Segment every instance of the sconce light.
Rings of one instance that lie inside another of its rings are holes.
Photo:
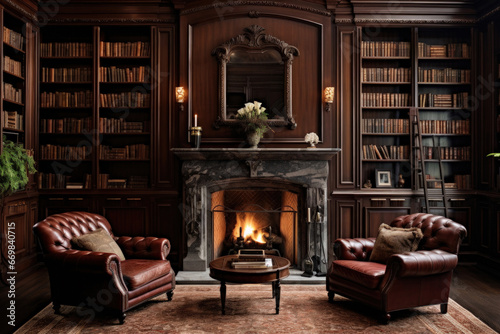
[[[326,110],[328,113],[331,109],[332,105],[334,101],[335,89],[334,87],[326,87],[324,91],[324,100],[326,104]]]
[[[179,105],[179,110],[182,111],[184,110],[184,104],[183,106],[185,96],[185,92],[184,87],[176,87],[175,90],[176,101]]]

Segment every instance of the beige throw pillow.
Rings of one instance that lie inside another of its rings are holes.
[[[84,234],[80,236],[72,238],[72,242],[82,249],[99,252],[108,253],[113,253],[117,255],[121,261],[124,261],[125,259],[124,255],[117,243],[113,239],[104,229],[100,228],[92,232]]]
[[[369,261],[382,263],[385,264],[391,255],[407,252],[416,251],[420,241],[423,237],[421,229],[416,227],[410,228],[402,228],[392,227],[386,224],[380,224],[379,231]]]

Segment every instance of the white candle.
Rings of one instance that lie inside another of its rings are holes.
[[[194,127],[197,127],[197,119],[198,117],[196,113],[194,116]]]
[[[311,222],[311,210],[310,208],[306,209],[308,210],[307,213],[307,222]]]

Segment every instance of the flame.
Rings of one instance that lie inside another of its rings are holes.
[[[259,228],[259,224],[255,221],[255,214],[251,213],[238,213],[236,217],[237,219],[236,227],[234,230],[233,234],[235,238],[239,237],[240,235],[244,238],[245,242],[252,240],[257,243],[264,244],[267,242],[264,238],[264,234],[261,228]]]

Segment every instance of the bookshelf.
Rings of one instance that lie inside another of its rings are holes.
[[[472,189],[472,151],[472,105],[471,101],[472,85],[471,77],[472,61],[472,28],[416,28],[417,38],[417,80],[416,85],[417,99],[416,104],[419,109],[423,139],[423,146],[427,148],[426,157],[426,169],[429,179],[439,179],[438,153],[441,155],[445,183],[452,189]],[[420,184],[414,186],[419,189]]]
[[[92,175],[92,163],[94,155],[95,136],[94,132],[93,59],[93,27],[79,26],[69,27],[44,27],[40,48],[40,81],[39,166],[38,189],[91,189],[93,184]]]
[[[410,188],[410,148],[408,111],[412,105],[412,30],[408,28],[399,29],[391,28],[382,28],[376,31],[369,28],[361,28],[361,35],[360,97],[361,115],[361,184],[369,180],[375,185],[375,170],[390,170],[393,184],[397,184],[400,173],[405,180],[405,188]]]
[[[18,143],[26,144],[25,140],[26,100],[26,35],[25,37],[26,26],[25,22],[12,15],[8,12],[2,9],[1,13],[3,40],[1,51],[2,62],[1,69],[1,79],[2,87],[0,95],[2,100],[0,112],[1,118],[1,126],[0,139],[4,137],[8,140]]]
[[[151,87],[151,68],[152,64],[151,39],[152,32],[150,27],[122,27],[111,26],[100,27],[98,46],[98,89],[99,90],[97,128],[100,136],[98,162],[98,172],[97,187],[101,189],[107,188],[114,189],[143,189],[149,187],[151,171],[151,120],[152,110]]]

